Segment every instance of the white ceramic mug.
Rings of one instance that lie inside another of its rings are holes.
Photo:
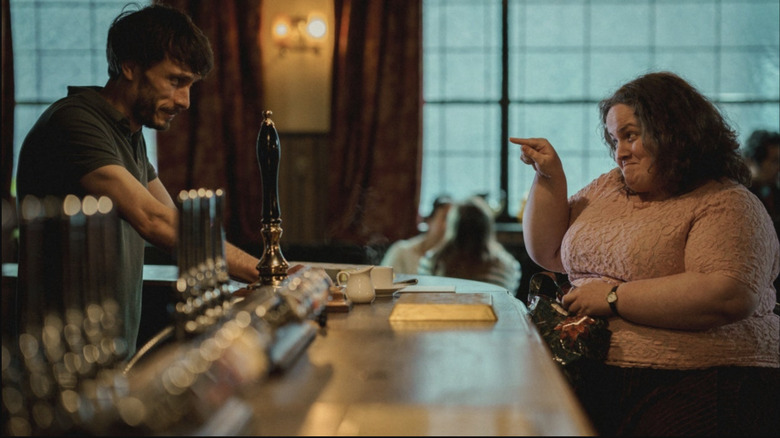
[[[336,281],[337,285],[342,286],[346,285],[345,289],[345,293],[348,299],[354,303],[371,303],[375,298],[375,289],[372,282],[371,273],[373,266],[368,267],[338,272],[336,276]]]
[[[394,279],[394,274],[392,266],[374,266],[371,272],[371,276],[373,284],[376,289],[389,289],[393,287]]]

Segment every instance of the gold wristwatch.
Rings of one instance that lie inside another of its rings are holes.
[[[607,293],[606,299],[612,312],[616,316],[620,316],[617,309],[616,304],[618,299],[617,292],[619,285],[612,286],[612,288],[608,294]]]

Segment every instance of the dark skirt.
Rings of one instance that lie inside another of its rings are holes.
[[[715,435],[776,436],[780,431],[780,369],[757,367],[719,367],[697,370],[664,370],[641,368],[622,368],[584,360],[578,367],[579,378],[574,389],[598,435],[687,436],[704,436]]]

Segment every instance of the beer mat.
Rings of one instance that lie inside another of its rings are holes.
[[[389,321],[496,321],[497,317],[492,306],[492,296],[488,293],[463,293],[441,292],[431,292],[429,293],[421,293],[401,294],[396,301],[389,317]]]

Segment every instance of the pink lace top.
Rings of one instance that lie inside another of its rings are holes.
[[[759,306],[749,318],[705,331],[691,331],[656,328],[632,323],[621,318],[611,318],[608,325],[613,333],[607,363],[620,366],[686,369],[728,365],[780,367],[780,317],[772,312],[777,297],[772,282],[780,270],[780,243],[765,208],[744,186],[731,182],[711,182],[685,195],[662,201],[643,202],[626,195],[619,179],[619,171],[615,169],[602,175],[569,199],[572,220],[562,243],[563,265],[573,286],[581,285],[592,279],[622,282],[665,276],[691,270],[704,273],[719,272],[749,285],[760,298]]]

